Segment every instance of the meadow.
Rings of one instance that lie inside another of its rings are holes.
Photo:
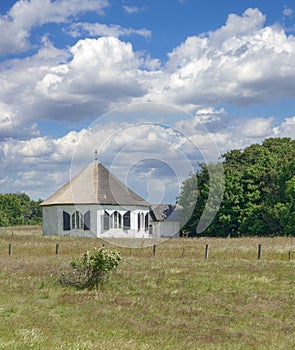
[[[124,248],[96,239],[61,237],[42,237],[40,228],[0,229],[0,349],[112,349],[132,349],[136,350],[161,349],[295,349],[295,241],[293,237],[219,239],[209,238],[167,240],[158,245],[154,257],[152,245],[141,248]],[[124,259],[100,290],[82,291],[63,287],[58,282],[59,275],[66,264],[86,250],[90,250],[103,244],[118,250]],[[262,257],[258,261],[257,254],[258,243],[262,245]],[[209,258],[204,258],[205,244],[209,244]],[[10,243],[12,248],[11,255],[7,254]],[[55,248],[59,243],[58,256]]]

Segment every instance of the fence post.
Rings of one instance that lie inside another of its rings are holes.
[[[210,245],[206,244],[205,249],[205,259],[208,259],[209,255],[209,246]]]
[[[9,247],[9,256],[13,255],[12,254],[12,245],[10,242]]]
[[[262,257],[262,245],[260,244],[258,244],[258,259],[259,261]]]
[[[155,258],[156,254],[156,245],[153,245],[153,255]]]
[[[59,253],[59,245],[57,242],[56,247],[56,251],[55,249],[56,255],[56,257]]]

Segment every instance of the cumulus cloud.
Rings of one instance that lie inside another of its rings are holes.
[[[9,140],[4,143],[0,143],[0,154],[3,161],[0,173],[0,178],[8,177],[12,181],[3,183],[2,192],[5,188],[25,190],[35,182],[35,196],[43,198],[56,190],[61,185],[70,169],[73,176],[85,165],[94,160],[94,149],[98,150],[99,160],[109,167],[111,171],[127,184],[132,184],[133,189],[144,195],[144,191],[148,191],[149,181],[160,180],[167,192],[169,186],[169,193],[162,194],[171,200],[171,192],[176,198],[182,182],[193,169],[193,165],[200,156],[186,136],[173,128],[162,125],[144,122],[132,124],[124,122],[112,123],[94,125],[90,129],[77,132],[72,131],[60,138],[36,137],[29,140]],[[65,175],[54,179],[50,174],[54,174],[58,165],[58,175],[62,170]],[[194,155],[194,159],[189,159],[186,154],[188,146],[191,148],[190,153]],[[153,165],[155,171],[148,174],[145,168]],[[162,173],[157,170],[160,162],[162,166]],[[171,176],[177,180],[172,183]],[[43,187],[46,181],[46,188]]]
[[[150,101],[179,106],[193,112],[201,106],[232,104],[238,106],[245,106],[285,98],[294,98],[295,88],[295,38],[291,35],[287,36],[283,29],[277,25],[265,27],[265,16],[257,9],[248,9],[240,16],[231,14],[224,26],[205,35],[191,36],[168,54],[168,60],[166,64],[134,50],[131,44],[112,36],[82,39],[67,50],[56,49],[45,36],[43,40],[43,46],[36,54],[25,59],[2,63],[0,76],[2,91],[2,101],[8,105],[13,104],[17,112],[16,118],[25,121],[32,121],[45,119],[72,122],[86,120],[124,104]],[[113,27],[114,32],[124,30],[120,27]]]
[[[173,201],[179,193],[182,181],[187,178],[191,171],[195,171],[200,163],[220,160],[221,155],[231,149],[241,149],[252,143],[259,143],[267,137],[284,136],[295,137],[295,117],[285,118],[284,122],[279,122],[273,117],[266,118],[258,117],[248,120],[238,119],[231,123],[222,123],[224,119],[231,118],[225,110],[210,107],[198,110],[194,116],[183,115],[175,124],[163,124],[141,121],[133,123],[117,120],[107,121],[98,119],[97,123],[86,129],[79,131],[71,131],[62,137],[56,138],[45,136],[34,137],[29,140],[21,140],[9,139],[4,142],[0,142],[0,156],[2,165],[0,170],[1,190],[29,191],[35,198],[48,196],[67,181],[84,166],[94,160],[94,150],[98,149],[98,159],[125,183],[143,196],[155,197],[157,193],[151,190],[152,184],[156,185],[165,201]],[[161,110],[168,121],[171,114],[168,110]]]
[[[35,54],[25,59],[18,59],[3,61],[0,66],[1,102],[0,113],[0,117],[5,125],[1,126],[0,137],[14,137],[27,138],[32,136],[36,131],[36,124],[38,120],[42,119],[42,113],[46,113],[46,103],[43,104],[40,98],[36,92],[36,86],[41,79],[46,75],[51,68],[60,65],[67,60],[69,54],[62,50],[57,49],[49,42],[47,38],[43,38],[43,47]],[[50,113],[50,107],[47,112]]]
[[[127,169],[130,162],[135,166],[129,171],[139,186],[143,178],[136,170],[135,165],[157,169],[157,161],[164,161],[166,173],[157,173],[157,177],[164,179],[168,172],[168,165],[183,156],[183,162],[176,163],[179,169],[188,169],[184,166],[186,158],[193,167],[203,159],[215,161],[220,154],[234,148],[243,148],[253,142],[261,142],[265,137],[278,136],[295,136],[295,116],[288,116],[281,122],[271,116],[266,117],[238,118],[227,111],[226,105],[242,107],[259,103],[295,97],[295,38],[278,25],[266,26],[264,16],[258,9],[248,9],[240,16],[231,14],[224,26],[212,32],[190,37],[169,53],[167,62],[162,62],[140,52],[135,51],[131,43],[123,41],[118,38],[126,29],[119,26],[109,27],[89,26],[84,23],[78,23],[76,28],[88,31],[88,35],[98,35],[100,30],[103,37],[82,39],[65,49],[55,48],[46,35],[42,37],[41,46],[36,53],[27,57],[0,62],[1,101],[0,106],[0,150],[1,166],[0,175],[1,191],[26,190],[35,181],[34,197],[46,197],[65,181],[73,156],[79,168],[84,161],[92,161],[95,148],[101,149],[101,162],[112,166],[118,176]],[[106,1],[45,1],[43,8],[38,10],[39,0],[18,2],[7,15],[0,18],[0,27],[6,25],[0,47],[0,52],[7,52],[7,44],[11,45],[10,52],[15,52],[16,46],[22,51],[28,48],[31,28],[48,23],[61,23],[80,11],[102,11],[107,5]],[[70,132],[59,138],[40,135],[37,122],[41,120],[56,120],[69,124],[90,120],[112,109],[132,102],[137,103],[151,101],[180,107],[194,114],[190,117],[182,118],[167,109],[159,111],[155,106],[146,104],[146,110],[136,116],[145,122],[138,126],[125,122],[105,122],[89,131],[84,129]],[[173,181],[168,176],[158,187],[163,184],[172,191]],[[158,125],[145,123],[156,114]],[[39,186],[38,178],[49,186]],[[153,181],[153,171],[146,178]]]
[[[196,104],[212,104],[227,103],[242,106],[266,102],[275,98],[279,99],[283,97],[289,98],[294,97],[295,87],[295,66],[294,62],[295,48],[295,38],[291,35],[287,36],[283,29],[279,25],[269,26],[264,26],[265,16],[257,9],[248,9],[242,16],[234,15],[229,15],[226,25],[219,29],[206,35],[188,37],[185,42],[171,52],[165,70],[165,79],[162,79],[162,96],[168,100],[183,105],[189,102]]]
[[[85,128],[78,132],[72,131],[60,138],[53,138],[46,136],[33,137],[29,140],[10,139],[0,142],[0,158],[1,162],[0,179],[2,179],[1,188],[1,193],[24,191],[34,198],[43,198],[47,196],[70,179],[70,173],[69,171],[73,154],[81,136],[85,133]]]
[[[28,50],[31,46],[29,39],[31,31],[34,27],[39,27],[47,23],[64,23],[77,14],[89,11],[93,11],[102,14],[104,9],[108,6],[108,0],[87,0],[83,1],[75,0],[59,0],[55,1],[47,0],[26,0],[24,1],[17,1],[9,11],[7,14],[0,16],[0,29],[1,33],[0,50],[0,55],[11,53],[19,53]]]
[[[295,139],[295,116],[289,118],[285,118],[283,122],[279,125],[274,128],[275,136],[282,137],[290,137],[294,139]]]
[[[273,134],[274,130],[273,129],[274,118],[273,117],[267,118],[260,118],[256,117],[258,118],[252,118],[248,120],[247,120],[242,124],[243,126],[242,133],[245,137],[250,138],[264,138],[268,137]]]
[[[19,138],[23,137],[28,138],[33,137],[39,134],[38,127],[36,123],[34,123],[29,126],[23,126],[21,120],[17,116],[17,110],[15,110],[13,106],[10,106],[4,103],[0,102],[0,122],[1,126],[0,131],[0,139],[5,139],[13,137],[17,137]]]
[[[76,45],[71,48],[72,59],[67,63],[60,66],[53,67],[36,85],[36,91],[40,96],[44,100],[59,104],[59,108],[67,107],[70,103],[75,106],[76,111],[72,108],[74,114],[69,115],[68,118],[73,118],[76,112],[81,119],[87,117],[87,114],[98,115],[109,108],[111,104],[118,103],[124,99],[125,103],[131,98],[144,95],[146,90],[145,86],[140,82],[140,67],[142,62],[139,56],[134,52],[130,43],[125,43],[114,37],[104,37],[96,39],[87,39],[78,41]]]

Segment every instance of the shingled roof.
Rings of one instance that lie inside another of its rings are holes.
[[[42,206],[74,204],[98,204],[121,205],[150,206],[150,204],[123,184],[119,179],[109,172],[109,170],[100,163],[94,162],[87,166],[70,181],[58,190],[50,197],[41,203]]]
[[[169,204],[158,204],[156,205],[152,205],[151,208],[150,214],[152,218],[153,221],[179,221],[180,219],[176,206],[177,205]]]

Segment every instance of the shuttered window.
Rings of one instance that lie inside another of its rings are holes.
[[[130,229],[130,211],[126,212],[123,216],[123,226],[124,230],[126,230]]]
[[[90,230],[90,211],[87,211],[84,215],[84,230]]]
[[[105,210],[104,212],[104,230],[109,230],[110,226],[110,216]]]
[[[141,226],[140,213],[138,213],[138,231],[139,231]]]
[[[149,216],[148,212],[145,216],[145,231],[148,231],[149,223],[149,217],[147,216]]]
[[[65,230],[66,231],[71,229],[70,224],[70,214],[64,211],[63,212],[63,230]]]

